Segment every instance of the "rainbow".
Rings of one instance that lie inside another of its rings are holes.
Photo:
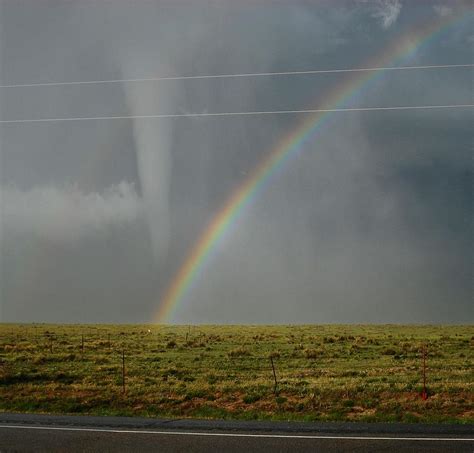
[[[160,302],[159,308],[154,318],[155,323],[168,323],[175,310],[197,280],[219,244],[232,225],[234,225],[245,209],[258,195],[272,176],[276,174],[302,149],[302,145],[313,138],[333,112],[307,113],[303,122],[294,130],[282,139],[277,145],[257,166],[248,177],[231,195],[221,209],[208,225],[175,275]],[[385,73],[389,64],[393,67],[411,57],[418,49],[440,33],[467,16],[458,13],[455,17],[440,18],[406,32],[376,57],[369,60],[365,67],[381,68],[373,71],[362,71],[353,73],[327,95],[319,110],[339,108],[358,96],[368,83],[374,81]]]

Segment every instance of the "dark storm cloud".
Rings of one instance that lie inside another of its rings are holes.
[[[215,254],[177,312],[177,322],[464,322],[472,318],[472,215],[471,113],[464,111],[334,115],[325,127],[255,200]],[[301,121],[301,117],[203,118],[141,122],[125,120],[59,124],[1,125],[2,267],[2,320],[139,322],[149,320],[164,289],[209,221],[262,158]],[[417,21],[453,14],[467,2],[404,2],[400,0],[329,2],[175,2],[3,1],[0,19],[1,46],[0,71],[2,84],[109,79],[178,75],[361,67]],[[318,107],[328,91],[342,82],[342,75],[316,76],[55,87],[0,89],[2,118],[27,118],[286,109]],[[350,105],[400,105],[468,103],[472,93],[472,71],[467,69],[386,74],[360,93]],[[472,56],[472,24],[465,20],[419,49],[405,64],[469,63]]]
[[[146,232],[145,213],[143,202],[130,184],[123,182],[101,193],[84,193],[76,187],[44,187],[23,191],[7,186],[0,190],[2,202],[2,235],[0,239],[3,267],[2,280],[2,294],[6,302],[3,307],[4,319],[16,321],[29,320],[46,321],[88,321],[99,319],[119,322],[126,318],[137,321],[141,319],[137,312],[151,302],[142,296],[152,292],[154,267],[149,250],[150,246]],[[141,299],[129,304],[137,292],[142,293]]]

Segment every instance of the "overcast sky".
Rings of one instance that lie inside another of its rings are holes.
[[[398,323],[473,323],[473,224],[472,109],[447,110],[336,113],[247,207],[180,304],[172,321],[180,323]],[[200,235],[234,191],[276,144],[305,120],[301,115],[286,115],[0,124],[0,321],[79,322],[150,322],[161,298]],[[217,0],[112,0],[0,0],[0,79],[2,85],[160,77],[164,76],[271,72],[362,67],[413,28],[469,8],[470,1],[353,0],[349,1]],[[205,112],[317,109],[327,93],[345,81],[348,74],[333,74],[8,88],[0,88],[1,120]],[[472,104],[473,76],[472,67],[388,72],[369,85],[345,107],[459,104]],[[473,62],[474,22],[472,11],[397,65],[469,64]]]

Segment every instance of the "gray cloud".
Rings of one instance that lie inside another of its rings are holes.
[[[452,8],[446,5],[434,5],[433,8],[436,13],[437,14],[442,17],[444,17],[452,14],[453,11]]]
[[[0,193],[2,201],[1,221],[2,233],[0,242],[2,271],[1,288],[2,303],[0,307],[2,319],[12,321],[77,322],[142,322],[149,318],[150,309],[157,300],[157,291],[155,280],[157,273],[145,215],[145,205],[131,184],[123,182],[100,193],[85,193],[74,187],[37,187],[30,190],[20,190],[10,187],[3,187]]]
[[[177,311],[176,322],[464,322],[472,318],[472,183],[470,111],[430,111],[335,114],[253,201],[222,242]],[[164,291],[209,222],[262,159],[301,124],[302,115],[256,117],[183,119],[166,121],[121,120],[0,126],[1,154],[1,273],[2,321],[129,322],[150,321]],[[202,74],[360,67],[427,16],[436,19],[437,0],[416,4],[395,2],[306,2],[211,2],[127,2],[63,2],[60,9],[51,2],[3,0],[0,71],[5,83],[62,80],[88,80]],[[329,91],[346,83],[350,75],[330,75],[56,87],[0,91],[1,118],[59,117],[314,108],[322,105]],[[472,91],[471,71],[463,69],[394,72],[375,79],[350,102],[355,106],[465,103]],[[465,45],[473,29],[466,20],[435,37],[411,56],[410,64],[467,63],[472,57],[470,47]]]
[[[328,130],[318,135],[278,178],[259,198],[232,230],[232,235],[217,247],[205,269],[176,312],[177,322],[223,322],[229,317],[235,322],[306,322],[310,318],[316,322],[381,322],[385,319],[396,319],[400,322],[439,322],[448,318],[453,322],[462,322],[465,314],[472,313],[467,304],[469,289],[463,273],[470,260],[461,252],[463,245],[469,242],[468,225],[462,227],[463,234],[452,234],[452,229],[465,215],[453,209],[444,225],[438,215],[440,207],[460,199],[453,188],[447,190],[446,199],[435,203],[436,195],[427,200],[422,191],[436,189],[436,183],[427,181],[424,188],[419,187],[415,177],[399,177],[404,168],[425,168],[425,175],[433,173],[426,158],[431,152],[420,152],[414,143],[391,141],[387,148],[387,135],[363,123],[370,118],[345,118],[344,128],[335,136]],[[454,293],[458,299],[459,316],[448,309]],[[467,154],[459,157],[459,166],[454,173],[461,176]],[[397,117],[379,118],[380,126],[389,120],[396,124]],[[418,303],[421,292],[426,295],[426,305]],[[340,125],[340,120],[333,119],[332,126]],[[455,159],[444,154],[446,163]],[[454,289],[451,285],[455,280],[460,287]]]
[[[20,241],[30,237],[51,242],[65,243],[80,242],[91,236],[102,234],[112,227],[117,226],[126,226],[137,221],[144,216],[144,205],[143,200],[139,198],[133,186],[125,181],[100,193],[84,193],[76,187],[36,187],[30,190],[20,190],[14,187],[0,187],[0,195],[2,202],[2,214],[3,240],[10,240],[16,236]]]
[[[386,29],[390,28],[397,20],[400,14],[402,7],[400,0],[374,0],[373,2],[369,2],[369,6],[372,12],[371,13],[372,17],[378,20],[383,28]]]

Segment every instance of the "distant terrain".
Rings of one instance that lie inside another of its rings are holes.
[[[474,326],[328,325],[282,326],[209,326],[0,324],[0,411],[74,414],[247,419],[346,421],[425,422],[474,423]],[[423,400],[423,352],[425,347],[427,400]]]

